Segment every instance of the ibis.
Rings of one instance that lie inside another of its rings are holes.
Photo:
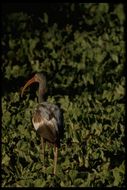
[[[22,89],[21,96],[23,96],[25,89],[30,85],[35,82],[39,83],[39,84],[38,103],[35,108],[33,112],[32,118],[32,122],[35,129],[40,135],[41,139],[42,152],[43,156],[43,161],[45,158],[45,146],[46,142],[53,144],[54,148],[54,163],[53,172],[54,176],[56,174],[56,170],[58,155],[58,149],[60,146],[60,140],[63,135],[63,125],[64,127],[63,120],[63,114],[59,106],[46,101],[44,101],[44,96],[47,90],[46,83],[46,78],[44,74],[42,73],[37,73],[29,80],[28,80]]]

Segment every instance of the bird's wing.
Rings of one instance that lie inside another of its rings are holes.
[[[40,133],[43,137],[44,138],[51,142],[56,142],[57,140],[57,144],[59,144],[59,140],[61,136],[62,130],[61,132],[62,118],[61,113],[59,107],[53,104],[46,102],[44,102],[40,104],[35,108],[32,120],[34,126],[36,130],[40,132]]]
[[[42,104],[45,105],[46,104],[48,108],[49,109],[52,116],[53,117],[56,119],[57,125],[57,130],[59,133],[59,135],[61,138],[64,132],[64,128],[63,113],[62,111],[57,105],[45,102]]]

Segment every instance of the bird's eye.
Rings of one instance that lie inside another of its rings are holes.
[[[40,81],[39,77],[36,75],[35,74],[35,79],[38,83]]]

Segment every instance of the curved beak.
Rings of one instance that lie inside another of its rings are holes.
[[[25,90],[28,86],[35,82],[37,82],[35,79],[35,77],[32,77],[31,79],[27,81],[27,82],[22,89],[21,93],[21,97],[22,97]]]

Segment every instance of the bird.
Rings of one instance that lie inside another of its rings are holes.
[[[42,152],[43,158],[43,163],[44,165],[45,155],[45,148],[46,142],[53,145],[54,147],[54,161],[53,174],[56,175],[56,171],[58,155],[58,149],[60,146],[60,139],[62,138],[64,130],[63,113],[59,106],[55,104],[48,102],[44,100],[44,96],[47,91],[47,84],[46,77],[44,73],[40,73],[38,72],[29,80],[26,83],[22,89],[21,93],[21,97],[23,97],[24,92],[27,87],[33,83],[37,82],[39,84],[38,103],[33,112],[32,118],[32,122],[35,129],[40,135],[41,139]]]

